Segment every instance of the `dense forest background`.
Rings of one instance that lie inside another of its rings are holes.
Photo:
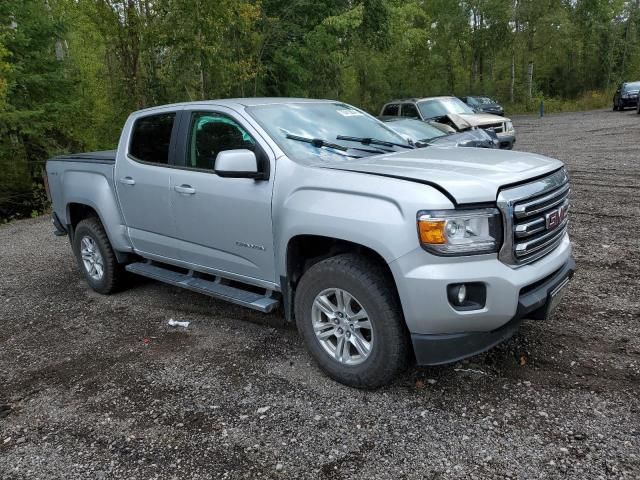
[[[508,112],[535,110],[543,97],[547,111],[610,106],[612,89],[618,81],[640,78],[640,0],[155,0],[1,0],[0,5],[0,221],[39,213],[47,206],[40,176],[45,158],[63,152],[114,148],[125,117],[134,109],[171,102],[238,96],[292,96],[337,98],[375,112],[392,97],[480,93],[491,94],[507,105]]]

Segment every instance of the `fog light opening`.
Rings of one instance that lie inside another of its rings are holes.
[[[479,282],[467,283],[451,284],[447,286],[447,295],[450,305],[456,310],[462,311],[471,310],[475,310],[484,308],[486,301],[486,284]]]

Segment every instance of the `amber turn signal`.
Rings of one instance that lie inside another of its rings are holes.
[[[418,223],[420,242],[424,244],[446,244],[445,229],[446,220],[420,220]]]

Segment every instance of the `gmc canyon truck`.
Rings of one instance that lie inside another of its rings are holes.
[[[413,360],[420,365],[442,365],[482,352],[510,337],[524,319],[546,319],[575,271],[567,229],[570,184],[562,162],[534,154],[485,149],[431,147],[416,149],[374,117],[348,104],[327,100],[251,98],[174,104],[135,112],[127,119],[116,151],[60,156],[47,161],[48,184],[53,206],[53,223],[58,235],[68,235],[79,266],[90,287],[105,295],[121,289],[126,271],[268,313],[280,308],[288,321],[295,321],[309,353],[329,376],[352,387],[373,388],[387,383]]]

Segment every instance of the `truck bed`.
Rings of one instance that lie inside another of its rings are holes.
[[[66,227],[72,223],[70,205],[77,204],[87,206],[94,209],[106,226],[106,232],[115,248],[122,252],[130,250],[130,244],[124,233],[124,222],[117,203],[114,176],[116,151],[100,151],[75,154],[62,155],[49,159],[46,164],[47,179],[51,198],[54,209],[54,215],[67,231]]]

